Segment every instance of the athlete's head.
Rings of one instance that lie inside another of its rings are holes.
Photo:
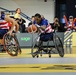
[[[41,21],[41,15],[37,13],[35,15],[35,19],[38,25]]]

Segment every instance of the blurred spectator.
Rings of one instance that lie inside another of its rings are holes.
[[[69,22],[68,20],[64,28],[68,31],[72,30],[76,30],[76,22],[74,22],[74,20],[73,16],[69,16]]]
[[[18,8],[17,7],[16,12],[14,16],[14,18],[16,18],[21,19],[20,12],[21,14],[21,10],[22,9]]]
[[[26,28],[24,23],[26,23],[26,21],[25,20],[21,18],[20,13],[21,13],[21,9],[19,7],[18,9],[17,7],[16,12],[14,16],[14,17],[18,23],[19,25],[19,31],[23,33],[23,31],[24,33]]]
[[[27,25],[29,26],[33,24],[35,24],[35,17],[33,15],[31,18],[31,22]]]
[[[54,19],[54,23],[51,24],[53,29],[58,32],[64,32],[64,26],[63,25],[59,23],[59,19],[57,17],[55,18]]]
[[[67,21],[65,27],[64,28],[68,31],[70,31],[72,26],[73,18],[73,16],[69,16],[69,21]]]

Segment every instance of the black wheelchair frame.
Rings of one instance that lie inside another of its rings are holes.
[[[2,45],[0,46],[3,46],[4,50],[11,56],[17,56],[19,51],[20,55],[21,53],[21,49],[17,38],[15,33],[12,33],[12,35],[9,35],[7,32],[3,37],[2,41]]]
[[[36,37],[34,42],[33,42],[31,51],[32,57],[37,57],[38,59],[40,53],[40,56],[43,56],[41,55],[45,53],[43,53],[44,51],[47,55],[48,53],[50,58],[51,56],[52,51],[54,54],[53,48],[57,49],[54,51],[58,50],[57,51],[60,57],[63,57],[64,55],[64,49],[63,44],[59,36],[55,34],[57,33],[56,32],[54,33],[53,34],[53,39],[50,38],[47,42],[47,46],[46,47],[42,45],[44,41],[40,41],[40,39],[38,43],[37,40],[39,36],[39,35]],[[49,46],[49,42],[52,41],[53,41],[54,45],[55,46]]]

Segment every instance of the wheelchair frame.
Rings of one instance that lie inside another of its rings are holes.
[[[54,35],[53,35],[53,40],[51,38],[47,41],[47,47],[45,48],[46,54],[49,54],[49,57],[51,57],[51,52],[54,52],[51,50],[54,48],[56,49],[60,57],[63,57],[64,56],[64,48],[63,48],[63,45],[61,40],[60,37],[58,35],[56,35],[56,32],[54,33]],[[39,35],[35,38],[35,42],[33,42],[33,44],[32,44],[32,49],[31,50],[32,57],[37,57],[38,58],[40,53],[40,56],[42,56],[43,53],[42,52],[44,51],[44,47],[43,48],[41,48],[42,46],[41,45],[42,45],[42,43],[40,43],[40,41],[39,42],[37,42],[37,39],[38,39]],[[54,44],[54,46],[49,46],[49,41],[53,41]],[[44,41],[41,41],[41,42],[44,42]],[[59,42],[60,44],[57,43]],[[38,49],[36,50],[36,48]],[[34,48],[35,48],[35,51]],[[40,47],[41,46],[41,47]],[[40,48],[41,48],[41,49]]]

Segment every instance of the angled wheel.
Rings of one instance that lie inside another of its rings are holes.
[[[32,57],[33,57],[37,56],[38,52],[38,45],[37,40],[36,38],[34,42],[33,42],[31,51]]]
[[[38,56],[39,52],[40,52],[39,49],[39,42],[37,41],[38,37],[36,37],[35,40],[32,45],[31,51],[32,57]]]
[[[13,34],[10,36],[9,34],[5,34],[3,38],[3,42],[4,48],[9,55],[13,56],[17,56],[18,54],[18,44],[15,37],[14,38],[14,34]]]
[[[64,56],[64,51],[63,44],[60,38],[56,35],[54,35],[53,40],[56,48],[61,58],[62,57]]]

